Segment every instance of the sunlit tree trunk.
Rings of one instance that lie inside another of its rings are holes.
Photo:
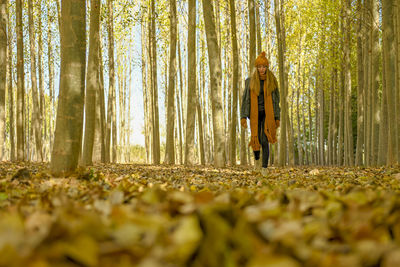
[[[155,164],[160,164],[160,143],[159,130],[158,93],[157,70],[157,59],[156,28],[156,23],[155,0],[151,0],[150,25],[151,26],[150,30],[151,50],[151,58],[152,72],[151,70],[152,80],[151,78],[152,84],[151,88],[152,92],[152,100],[151,98],[153,116],[152,137],[153,146],[152,147],[153,151],[152,156],[153,156],[152,163]]]
[[[30,51],[31,88],[32,88],[32,104],[33,108],[32,117],[35,139],[36,151],[37,159],[43,161],[42,146],[41,118],[39,102],[38,90],[37,83],[37,75],[36,54],[35,43],[36,43],[33,14],[33,5],[32,0],[28,0],[29,31]]]
[[[167,121],[167,131],[166,146],[165,163],[170,164],[175,164],[175,148],[174,139],[175,117],[175,88],[176,66],[176,57],[177,25],[176,0],[170,0],[170,50],[169,69],[168,88]]]
[[[200,95],[198,96],[196,96],[196,106],[197,112],[198,130],[199,145],[200,159],[200,163],[201,165],[205,165],[205,159],[204,140],[204,136],[203,132],[204,126],[203,128],[202,113],[202,109],[200,103]]]
[[[4,152],[6,140],[5,138],[6,124],[6,113],[5,96],[7,84],[7,41],[8,41],[7,34],[7,7],[8,1],[4,0],[0,0],[0,161],[4,160]],[[8,82],[12,82],[11,80]]]
[[[344,63],[345,85],[345,138],[347,139],[345,142],[345,159],[346,165],[354,165],[353,140],[353,136],[351,116],[352,112],[351,103],[352,85],[351,78],[350,52],[351,48],[351,0],[346,0],[345,7],[345,16],[344,55]]]
[[[25,109],[25,96],[24,65],[23,30],[22,12],[23,8],[23,0],[16,0],[16,22],[17,44],[17,160],[23,161],[25,158],[24,150],[25,146],[25,129],[24,125]]]
[[[260,21],[260,5],[259,0],[254,0],[255,2],[255,21],[256,25],[257,43],[257,49],[256,53],[257,55],[261,53],[262,51],[262,39]]]
[[[285,66],[284,47],[283,42],[285,37],[282,31],[281,22],[281,14],[282,10],[280,10],[280,1],[284,0],[275,0],[275,11],[276,29],[278,41],[278,54],[279,76],[279,87],[281,94],[280,100],[281,112],[281,116],[282,120],[281,121],[279,145],[279,165],[283,167],[286,163],[286,159],[287,155],[286,151],[287,147],[287,120],[286,122],[287,114],[287,103],[286,97],[287,97],[285,89],[286,87],[285,82],[286,84],[285,77]]]
[[[302,87],[301,86],[301,76],[304,81],[304,75],[303,78],[300,73],[302,65],[302,57],[301,53],[302,49],[302,36],[300,32],[300,38],[299,42],[298,51],[299,59],[297,63],[297,76],[298,74],[297,83],[296,97],[297,123],[297,147],[298,153],[299,165],[303,165],[304,164],[303,159],[303,151],[301,139],[301,133],[300,126],[301,128],[300,113],[300,92]]]
[[[61,7],[60,0],[55,0],[56,4],[57,13],[58,21],[58,26],[60,27],[58,27],[60,34],[61,32]]]
[[[394,8],[395,8],[393,0],[382,0],[383,45],[385,70],[385,79],[387,96],[388,118],[388,129],[387,164],[393,164],[397,162],[397,142],[397,134],[396,115],[396,92],[395,94],[396,86],[396,74],[395,67],[396,61],[395,52],[396,46],[394,36]]]
[[[235,1],[233,0],[229,0],[230,8],[231,31],[232,53],[232,57],[233,61],[232,68],[232,109],[231,122],[232,120],[230,135],[230,161],[231,165],[236,165],[236,140],[237,120],[237,116],[238,106],[237,108],[238,100],[238,75],[239,69],[238,50],[236,22],[236,16]]]
[[[248,62],[249,78],[251,75],[252,71],[254,68],[254,64],[256,57],[256,44],[257,46],[256,39],[256,35],[255,14],[255,0],[248,0],[248,6],[249,18],[248,16],[249,22],[249,32],[250,38],[249,47],[250,45]]]
[[[378,92],[380,84],[380,62],[381,54],[379,40],[379,31],[380,19],[378,7],[378,0],[372,0],[372,13],[371,38],[371,78],[372,79],[371,86],[371,96],[372,100],[371,107],[372,118],[371,127],[371,143],[370,147],[371,153],[371,164],[376,166],[377,162],[379,147],[378,149],[379,141],[379,116],[379,101]]]
[[[382,68],[382,90],[381,105],[380,109],[381,119],[379,125],[379,145],[378,158],[377,165],[383,165],[387,163],[387,158],[388,136],[388,113],[387,115],[388,109],[387,99],[386,68],[385,63],[386,59],[386,55],[384,55],[388,52],[384,49],[382,50],[383,58],[382,56],[383,61]]]
[[[197,90],[196,75],[196,0],[189,0],[188,5],[189,12],[188,17],[188,36],[187,49],[188,53],[187,70],[188,75],[187,78],[188,89],[187,100],[186,126],[185,145],[185,165],[193,165],[195,160],[194,144],[196,105],[195,107]]]
[[[107,116],[106,139],[106,147],[105,154],[107,163],[111,161],[114,162],[116,161],[116,144],[114,143],[116,140],[116,124],[115,126],[116,121],[114,118],[116,117],[115,110],[116,103],[115,96],[115,79],[114,46],[113,13],[113,0],[107,0],[108,12],[107,22],[108,42],[109,73],[109,84],[108,99]]]
[[[53,15],[51,11],[49,0],[47,0],[48,15],[47,20],[47,24],[49,25],[47,35],[47,49],[48,47],[47,56],[48,77],[49,97],[49,121],[48,134],[49,150],[51,153],[53,145],[55,120],[54,119],[55,112],[54,87],[54,59],[52,46],[52,42],[53,36],[51,24],[54,20]]]
[[[86,87],[85,120],[85,132],[82,159],[82,164],[86,166],[92,165],[93,151],[94,146],[95,134],[100,125],[96,123],[96,118],[98,117],[96,114],[100,105],[99,96],[100,81],[99,72],[99,62],[100,36],[99,32],[100,28],[100,16],[101,0],[91,0],[90,5],[90,22],[89,45],[88,68],[87,66]]]
[[[39,0],[38,3],[38,41],[38,71],[39,93],[39,104],[40,108],[39,115],[40,130],[42,134],[41,142],[42,146],[41,151],[42,155],[46,150],[44,145],[47,139],[47,122],[45,114],[45,100],[44,89],[43,66],[43,41],[42,34],[43,36],[42,29],[42,0]],[[44,153],[43,158],[45,159],[46,155]]]
[[[363,141],[368,139],[368,137],[364,138],[364,132],[367,133],[364,123],[366,113],[364,109],[364,106],[366,98],[364,95],[364,67],[363,62],[366,57],[364,57],[363,44],[365,44],[365,40],[363,40],[363,23],[364,15],[363,17],[364,9],[362,6],[361,0],[357,0],[358,25],[357,34],[357,68],[358,70],[357,75],[358,79],[357,90],[357,139],[356,150],[355,165],[363,165],[363,153],[366,157],[368,153],[368,143]],[[366,160],[367,165],[369,160]]]
[[[203,13],[205,25],[209,60],[210,76],[210,81],[212,105],[213,128],[214,142],[214,166],[219,167],[225,166],[225,147],[223,135],[223,112],[222,108],[221,85],[221,65],[220,56],[218,53],[219,49],[216,35],[213,12],[213,5],[207,1],[203,0]]]
[[[397,101],[395,105],[396,109],[396,113],[397,115],[400,111],[400,1],[397,1],[396,18],[396,30],[395,34],[396,38],[396,59],[397,64],[396,65],[397,80],[396,87],[396,101]],[[400,160],[400,116],[396,116],[397,120],[397,141],[397,161],[399,164]]]
[[[106,148],[105,144],[106,138],[105,140],[106,134],[106,120],[105,97],[104,74],[104,66],[103,61],[101,36],[100,34],[99,56],[99,76],[100,80],[99,93],[99,98],[100,102],[99,105],[97,105],[100,110],[99,113],[100,117],[99,119],[100,135],[99,139],[101,140],[97,141],[97,135],[95,132],[95,143],[94,154],[98,153],[99,149],[99,144],[95,144],[100,141],[100,146],[101,154],[100,159],[102,163],[105,163],[105,152]],[[99,157],[99,156],[95,156],[94,160],[98,163]],[[98,119],[99,118],[96,118],[96,123]]]
[[[141,62],[142,80],[143,96],[144,118],[144,131],[145,143],[146,159],[146,163],[150,163],[150,151],[151,151],[149,134],[148,129],[149,119],[148,121],[149,116],[149,112],[147,94],[148,89],[147,72],[146,59],[148,54],[146,50],[147,45],[146,32],[146,16],[142,10],[141,19]]]
[[[15,103],[14,99],[15,94],[13,84],[13,64],[12,37],[11,23],[10,18],[9,10],[7,7],[7,17],[8,39],[8,50],[7,48],[8,56],[7,66],[8,68],[8,88],[9,112],[10,134],[10,161],[16,161],[15,128]]]
[[[82,142],[83,114],[84,103],[86,55],[86,3],[79,0],[63,0],[61,11],[61,59],[60,82],[60,88],[54,144],[52,153],[51,168],[54,175],[62,175],[75,170],[77,166]]]
[[[306,127],[306,106],[305,99],[304,95],[306,91],[305,90],[305,85],[306,77],[305,70],[303,70],[303,75],[302,90],[303,94],[302,99],[302,107],[303,107],[301,111],[299,109],[299,113],[301,113],[302,113],[302,120],[303,138],[304,158],[304,164],[309,165],[310,163],[309,151],[306,139],[307,132]]]
[[[184,164],[183,153],[183,145],[184,147],[183,140],[183,128],[182,124],[183,112],[183,107],[182,101],[183,103],[182,96],[183,84],[183,80],[181,58],[180,44],[179,39],[179,34],[178,37],[178,53],[179,73],[179,90],[177,99],[178,99],[177,107],[178,113],[179,134],[179,146],[180,164]]]

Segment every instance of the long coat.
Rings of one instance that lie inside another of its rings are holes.
[[[245,81],[245,87],[242,98],[241,113],[241,118],[250,118],[250,105],[251,107],[250,100],[250,79],[252,78],[247,78]],[[271,95],[272,97],[273,108],[275,120],[280,120],[280,108],[279,104],[280,102],[280,97],[278,88],[275,89],[277,90],[272,91]]]

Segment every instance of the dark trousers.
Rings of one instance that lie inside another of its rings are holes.
[[[262,165],[263,169],[268,167],[269,153],[269,143],[264,131],[265,117],[265,112],[264,110],[259,112],[258,117],[258,133],[259,141],[261,146],[262,158]],[[260,151],[254,151],[254,155],[256,160],[260,160]]]

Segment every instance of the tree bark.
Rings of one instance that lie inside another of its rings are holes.
[[[52,153],[51,170],[55,176],[62,175],[75,170],[77,166],[82,142],[83,115],[85,86],[86,46],[86,3],[79,0],[62,1],[61,16],[61,60],[59,101],[58,106],[54,145]]]
[[[262,51],[262,39],[260,21],[260,5],[259,0],[254,0],[255,2],[255,21],[256,25],[257,41],[257,50],[256,54],[260,54]]]
[[[36,41],[34,28],[33,11],[33,7],[32,0],[28,0],[28,6],[29,28],[30,54],[31,83],[32,91],[32,98],[33,114],[32,114],[35,139],[36,151],[37,159],[43,161],[42,146],[41,118],[39,102],[37,82],[37,77],[36,54],[35,43]]]
[[[382,0],[382,12],[383,34],[383,48],[385,52],[384,57],[385,55],[385,78],[387,94],[388,122],[388,136],[387,159],[387,165],[393,164],[397,162],[397,136],[396,113],[396,92],[395,94],[396,86],[396,78],[395,63],[396,65],[395,49],[396,49],[394,37],[394,20],[393,22],[394,15],[393,11],[395,6],[393,0]]]
[[[237,119],[238,106],[237,108],[238,100],[238,77],[239,67],[237,35],[236,36],[237,31],[236,24],[236,16],[235,1],[233,0],[229,0],[230,8],[231,30],[232,54],[233,63],[232,66],[232,101],[231,122],[232,120],[230,135],[230,161],[232,166],[236,165],[236,139],[237,123],[238,117]]]
[[[39,93],[39,107],[40,105],[39,112],[39,120],[41,135],[41,139],[42,149],[42,155],[44,151],[44,143],[47,138],[46,134],[47,122],[45,115],[45,99],[44,90],[43,67],[43,63],[42,59],[43,55],[43,49],[42,26],[42,0],[39,0],[38,5],[38,61],[38,71]],[[44,159],[46,155],[43,155]]]
[[[383,56],[382,69],[382,78],[383,76],[382,85],[382,92],[380,112],[381,116],[379,124],[379,147],[378,158],[377,165],[383,165],[387,163],[387,158],[388,136],[388,112],[387,95],[386,72],[386,68],[385,64],[387,51],[384,48],[382,51]]]
[[[396,40],[396,63],[397,61],[396,68],[397,75],[396,92],[396,98],[397,102],[395,105],[396,109],[396,113],[397,115],[400,111],[400,1],[397,1],[396,24],[396,34],[395,32]],[[400,116],[396,116],[397,120],[397,124],[396,122],[397,128],[397,157],[398,155],[397,161],[399,164],[400,160]]]
[[[25,99],[24,76],[24,64],[23,29],[22,12],[23,8],[22,1],[24,0],[16,0],[16,23],[17,45],[17,160],[21,161],[25,161],[24,147],[25,149],[25,129],[24,125],[25,111]]]
[[[281,109],[281,118],[282,118],[280,130],[279,149],[279,165],[283,167],[286,163],[287,152],[286,154],[287,146],[287,124],[286,120],[287,116],[286,93],[285,89],[286,87],[285,82],[286,84],[285,75],[285,62],[283,42],[284,35],[282,34],[281,19],[280,1],[284,0],[275,0],[275,13],[276,27],[278,42],[278,54],[279,76],[279,86],[281,93],[280,103]]]
[[[85,132],[82,159],[82,164],[85,166],[89,166],[93,164],[93,152],[95,136],[96,126],[98,130],[100,125],[96,123],[96,114],[100,105],[99,96],[100,81],[99,72],[99,65],[100,33],[99,35],[100,27],[100,18],[101,0],[91,0],[90,5],[90,21],[89,44],[89,48],[88,63],[86,81],[86,92],[85,115]]]
[[[179,146],[180,164],[184,164],[183,153],[183,145],[184,147],[183,140],[183,125],[182,127],[183,121],[183,103],[182,105],[183,99],[182,101],[183,81],[182,68],[181,59],[181,52],[180,48],[179,35],[178,36],[178,53],[179,73],[179,91],[177,99],[178,99],[178,107],[177,105],[178,113],[179,133]]]
[[[99,68],[99,76],[100,80],[99,93],[99,98],[100,102],[98,106],[100,110],[99,115],[100,113],[100,136],[101,140],[100,141],[101,157],[100,159],[102,163],[106,163],[105,152],[106,148],[105,144],[106,138],[106,120],[105,99],[104,74],[104,69],[101,40],[102,40],[101,36],[100,34],[99,55],[99,61],[100,59]],[[94,153],[96,154],[98,150],[98,145],[96,145],[96,133],[95,135],[95,144]],[[97,163],[98,159],[98,156],[95,156],[95,160]]]
[[[156,23],[155,19],[156,15],[155,6],[155,0],[151,0],[151,30],[150,32],[152,60],[151,59],[152,70],[151,75],[152,73],[152,100],[151,98],[153,117],[153,125],[152,129],[153,141],[153,157],[152,164],[160,164],[160,148],[159,125],[158,99],[157,66],[157,53],[156,48],[157,50],[156,39]]]
[[[195,127],[196,103],[197,88],[196,77],[196,10],[196,0],[189,0],[188,5],[189,12],[188,17],[188,38],[187,49],[188,53],[187,70],[188,75],[187,78],[188,89],[187,100],[186,126],[185,147],[185,165],[193,165],[195,161],[194,140]]]
[[[165,163],[170,164],[175,164],[175,146],[174,139],[175,117],[175,88],[176,66],[176,57],[177,25],[176,0],[170,0],[170,54],[169,67],[168,90],[167,117],[167,131],[166,146]]]
[[[357,75],[358,79],[357,90],[357,135],[356,154],[355,165],[363,165],[363,155],[366,156],[367,144],[365,144],[364,140],[364,131],[366,134],[364,123],[365,114],[364,105],[365,101],[364,90],[364,67],[363,62],[364,58],[363,43],[363,19],[365,19],[365,16],[363,16],[363,12],[364,8],[362,6],[361,0],[357,0],[358,18],[357,41],[357,68],[358,70]]]
[[[15,135],[15,104],[14,97],[15,93],[13,87],[13,58],[12,43],[11,24],[9,10],[7,7],[7,22],[8,34],[8,50],[7,48],[8,56],[8,80],[9,112],[10,134],[10,160],[15,162],[16,158]]]
[[[380,17],[378,7],[378,0],[372,0],[372,6],[371,45],[371,60],[372,64],[371,69],[371,77],[372,81],[371,86],[371,96],[372,100],[371,107],[372,116],[371,129],[371,143],[370,147],[371,153],[371,165],[376,165],[377,161],[379,148],[378,149],[379,141],[379,101],[378,92],[380,84],[380,62],[381,54],[379,40],[379,33]]]
[[[7,33],[7,7],[8,1],[4,0],[0,0],[0,161],[4,160],[4,152],[6,140],[5,138],[6,124],[6,112],[5,97],[7,81],[7,49],[7,40],[8,42]],[[8,82],[12,82],[11,80]]]
[[[200,159],[200,163],[201,165],[205,165],[205,161],[204,142],[204,136],[203,132],[204,126],[203,128],[202,114],[200,100],[200,95],[198,96],[196,96],[196,104],[198,124],[198,131],[199,145]]]
[[[114,138],[111,137],[115,135],[112,130],[117,130],[113,123],[113,119],[115,114],[115,75],[114,52],[114,48],[113,13],[113,0],[107,0],[108,10],[107,24],[108,40],[108,47],[109,69],[109,81],[108,102],[107,115],[106,138],[106,147],[105,151],[106,163],[109,163],[110,161],[115,162],[116,153],[114,143],[113,143],[111,148],[111,138],[114,142]]]
[[[249,46],[250,44],[249,54],[248,65],[249,63],[248,69],[249,67],[249,76],[251,76],[251,74],[254,68],[254,64],[256,57],[256,44],[257,46],[256,39],[256,35],[255,14],[255,0],[248,0],[249,20],[249,31],[250,39]]]
[[[344,59],[345,89],[346,96],[345,101],[345,138],[347,139],[344,144],[347,144],[345,151],[346,164],[351,166],[354,165],[353,140],[352,126],[351,115],[352,114],[351,103],[352,86],[351,79],[351,66],[350,62],[351,38],[351,0],[346,0],[345,12],[345,22]]]
[[[214,166],[219,167],[225,167],[225,147],[223,135],[223,119],[222,100],[220,87],[221,85],[221,63],[220,56],[218,53],[219,49],[217,39],[213,15],[213,5],[207,1],[203,0],[203,13],[205,25],[209,60],[209,65],[212,107],[213,126],[214,146]]]
[[[47,22],[48,26],[49,24],[47,35],[47,45],[48,49],[47,54],[48,71],[49,87],[49,104],[50,108],[49,121],[48,133],[49,143],[49,150],[52,151],[54,135],[55,122],[54,118],[55,110],[54,87],[54,61],[52,45],[52,36],[53,36],[51,24],[53,21],[53,14],[49,13],[51,12],[50,4],[51,3],[47,2],[48,13]]]

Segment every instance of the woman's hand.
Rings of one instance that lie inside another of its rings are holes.
[[[241,124],[242,128],[247,129],[247,122],[246,118],[241,118]]]

